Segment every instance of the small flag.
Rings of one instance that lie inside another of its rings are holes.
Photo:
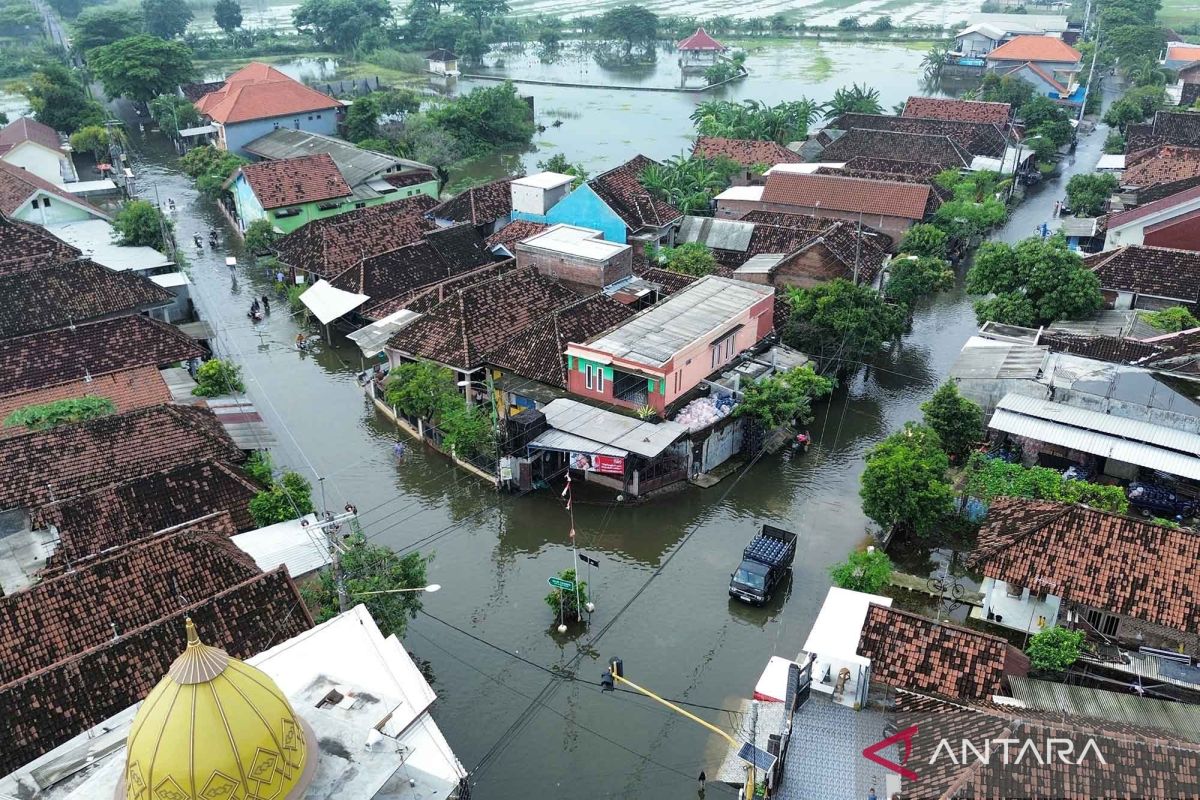
[[[567,500],[565,507],[566,510],[570,511],[572,507],[572,501],[570,497],[568,497]]]
[[[576,535],[575,529],[573,527],[570,529],[570,533],[569,535],[572,540],[575,539]]]
[[[564,488],[559,497],[566,498],[570,491],[570,487],[569,482]]]
[[[579,553],[579,558],[592,566],[596,567],[600,567],[600,562],[582,553]]]

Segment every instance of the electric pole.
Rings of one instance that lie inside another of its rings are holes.
[[[323,537],[331,559],[331,565],[338,597],[339,611],[344,612],[348,610],[350,605],[340,558],[342,548],[338,538],[342,526],[357,518],[357,509],[348,502],[343,513],[336,514],[326,511],[323,519],[311,524],[306,520],[301,521],[302,527],[308,530],[314,527],[319,529]]]

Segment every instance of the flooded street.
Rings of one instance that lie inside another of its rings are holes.
[[[191,237],[214,226],[232,238],[218,211],[175,169],[176,156],[162,136],[133,134],[135,165],[142,197],[177,202],[177,238],[189,261],[195,301],[218,332],[218,350],[242,364],[248,392],[279,439],[276,460],[309,476],[330,508],[357,503],[367,536],[398,551],[418,550],[435,555],[428,578],[444,588],[426,599],[426,610],[460,631],[424,615],[411,622],[405,644],[430,664],[441,699],[435,711],[438,723],[477,784],[472,793],[480,799],[552,796],[693,798],[698,773],[718,765],[720,746],[705,730],[635,695],[599,693],[598,679],[607,658],[621,656],[629,678],[670,698],[704,706],[695,712],[726,728],[739,699],[747,697],[770,654],[795,657],[829,585],[828,569],[868,537],[857,494],[864,451],[911,418],[949,369],[976,321],[960,285],[917,311],[911,335],[818,407],[811,431],[817,444],[806,456],[772,455],[707,491],[690,487],[631,508],[604,494],[577,491],[575,522],[581,550],[602,562],[588,580],[597,608],[589,631],[558,636],[553,612],[544,602],[547,578],[570,566],[569,517],[552,490],[516,499],[497,494],[432,452],[413,445],[400,464],[391,455],[397,434],[367,403],[354,378],[363,365],[356,347],[340,339],[303,354],[291,347],[299,325],[275,296],[265,269],[250,266],[236,245],[196,252]],[[554,134],[570,156],[611,165],[637,150],[662,157],[683,148],[691,96],[616,92],[585,112],[606,118],[606,131],[577,120]],[[801,544],[790,592],[762,610],[730,602],[725,589],[744,545],[763,521],[799,532]],[[1065,177],[1034,190],[999,238],[1014,241],[1032,234],[1061,195]],[[1102,128],[1081,142],[1073,169],[1091,169],[1106,133]],[[252,298],[271,292],[273,314],[256,326],[245,316]],[[821,94],[798,82],[778,89],[779,98]],[[539,91],[542,108],[578,102]],[[885,94],[887,106],[916,89],[911,85]],[[562,680],[547,672],[560,668],[578,680]],[[726,796],[724,786],[709,784],[712,796]],[[239,257],[236,269],[224,265],[226,254]]]

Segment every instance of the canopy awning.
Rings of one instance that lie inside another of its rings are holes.
[[[212,124],[182,129],[178,133],[180,137],[185,138],[195,136],[215,134],[218,129]]]
[[[627,450],[610,446],[585,437],[551,429],[543,432],[528,444],[531,449],[542,449],[566,452],[578,452],[619,457],[625,458],[629,455]]]
[[[367,295],[349,292],[335,288],[325,280],[321,279],[300,295],[300,300],[317,318],[322,324],[326,324],[354,310],[370,299]]]
[[[657,457],[673,443],[687,434],[687,428],[675,422],[652,423],[601,409],[569,399],[557,399],[542,409],[551,428],[618,449],[625,450],[647,458]]]
[[[418,319],[422,315],[407,309],[401,309],[372,324],[350,333],[347,337],[356,343],[365,357],[370,358],[375,356],[383,350],[387,342],[394,333]]]

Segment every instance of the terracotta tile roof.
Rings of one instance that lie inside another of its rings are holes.
[[[854,157],[845,162],[843,171],[884,174],[917,178],[929,182],[942,171],[938,165],[894,158],[866,157]]]
[[[1130,210],[1117,213],[1110,216],[1108,220],[1108,230],[1128,224],[1160,211],[1170,210],[1182,204],[1200,198],[1200,186],[1196,186],[1136,207]]]
[[[84,379],[89,375],[93,378],[142,366],[161,366],[207,355],[207,351],[177,328],[142,315],[128,315],[60,329],[0,340],[0,363],[20,365],[19,369],[6,370],[0,378],[0,397]]]
[[[1011,114],[1011,105],[1007,103],[978,101],[916,96],[910,96],[907,101],[902,116],[922,118],[987,123],[1003,126],[1008,124]]]
[[[1128,126],[1126,133],[1126,149],[1127,153],[1161,145],[1177,145],[1191,147],[1200,147],[1200,114],[1186,111],[1157,111],[1151,124],[1146,125]]]
[[[947,623],[942,623],[899,609],[872,604],[868,609],[857,650],[858,654],[871,660],[871,680],[889,685],[951,698],[986,699],[1003,690],[1010,647],[1004,639]],[[1029,670],[1026,659],[1023,674]]]
[[[512,213],[511,184],[513,178],[509,177],[472,187],[430,209],[428,214],[431,218],[458,223],[467,223],[478,226],[488,225],[499,219],[508,217]]]
[[[0,132],[0,148],[8,149],[18,144],[28,141],[33,142],[55,151],[65,156],[59,136],[54,129],[29,117],[21,117],[9,123]]]
[[[488,363],[508,370],[524,378],[565,389],[567,384],[565,353],[567,345],[573,341],[584,341],[626,320],[636,313],[636,309],[622,304],[599,293],[553,311],[507,341],[487,355]]]
[[[57,199],[85,209],[101,218],[108,219],[108,215],[104,212],[68,192],[64,189],[43,179],[32,172],[4,161],[0,161],[0,213],[11,215],[35,194],[40,190],[56,197]]]
[[[777,143],[770,141],[736,139],[717,137],[700,136],[696,140],[692,155],[696,157],[711,159],[722,157],[729,159],[745,167],[764,164],[770,166],[782,163],[803,163],[805,159],[799,154]]]
[[[1200,174],[1190,177],[1158,184],[1146,189],[1139,189],[1136,193],[1137,201],[1142,204],[1148,204],[1193,188],[1200,186]]]
[[[1083,263],[1099,277],[1102,289],[1128,291],[1194,303],[1200,300],[1200,252],[1148,246],[1125,245],[1113,250],[1094,254],[1085,258]]]
[[[847,279],[854,277],[856,259],[858,264],[858,279],[860,283],[871,283],[888,258],[886,252],[877,242],[877,237],[870,235],[874,232],[865,226],[861,237],[856,223],[839,219],[806,241],[793,251],[783,251],[792,254],[804,253],[814,248],[823,248],[830,257],[842,265]]]
[[[493,259],[483,246],[483,241],[473,226],[464,224],[428,232],[424,240],[365,259],[334,278],[330,283],[337,288],[367,295],[378,302],[401,296],[407,297],[428,287],[491,263]]]
[[[209,596],[171,595],[163,611],[170,614],[113,639],[110,627],[107,641],[0,688],[0,717],[6,721],[0,732],[0,772],[9,773],[117,713],[141,701],[186,645],[184,617],[192,618],[203,642],[222,648],[235,658],[248,658],[311,628],[313,623],[294,584],[283,566],[271,572],[251,577]],[[151,589],[136,581],[129,601],[144,602]],[[76,608],[80,620],[98,615],[85,603]]]
[[[626,224],[631,232],[636,233],[648,228],[657,228],[668,224],[682,216],[680,212],[668,203],[654,197],[641,185],[640,178],[646,168],[657,163],[640,154],[629,161],[589,180],[588,185]]]
[[[1015,75],[1021,71],[1027,69],[1039,77],[1052,88],[1061,95],[1066,95],[1068,87],[1057,79],[1052,74],[1033,62],[1027,62],[1005,72],[1006,75]]]
[[[425,235],[425,240],[433,249],[452,269],[456,273],[469,269],[473,269],[492,263],[495,259],[488,251],[482,238],[472,225],[455,225],[449,227],[432,230]]]
[[[577,300],[579,296],[561,284],[542,276],[532,268],[524,268],[500,277],[458,290],[419,319],[399,331],[388,343],[388,347],[410,355],[458,368],[471,368],[479,365],[499,341],[516,335],[544,316]]]
[[[138,540],[157,532],[217,513],[224,513],[231,533],[256,528],[247,504],[260,489],[239,469],[223,462],[206,461],[157,472],[120,483],[107,485],[39,508],[30,515],[35,529],[54,525],[59,533],[55,552],[47,559],[46,570],[57,571],[83,559]]]
[[[1200,590],[1194,578],[1200,566],[1200,534],[1186,529],[1175,529],[1079,506],[1015,498],[999,498],[992,502],[969,563],[987,576],[1054,594],[1068,601],[1157,624],[1174,630],[1193,632],[1200,626]]]
[[[225,86],[225,80],[218,81],[190,83],[182,85],[180,89],[185,99],[186,99],[194,104],[206,95]]]
[[[502,245],[510,249],[518,242],[547,230],[550,226],[546,224],[522,220],[517,220],[510,223],[498,231],[487,237],[484,244],[487,250]]]
[[[1178,61],[1193,62],[1200,61],[1200,46],[1175,44],[1167,47],[1165,61]]]
[[[991,51],[985,58],[989,61],[1056,62],[1080,62],[1082,58],[1080,53],[1060,39],[1048,36],[1022,35],[1015,37]]]
[[[1183,147],[1171,145],[1149,149],[1127,156],[1126,167],[1121,177],[1121,186],[1143,188],[1184,179],[1200,175],[1200,147]]]
[[[437,202],[423,193],[410,197],[312,221],[279,239],[274,246],[280,261],[287,266],[305,271],[327,280],[333,278],[359,261],[418,241],[437,226],[424,216]]]
[[[332,158],[326,152],[285,159],[263,161],[242,166],[240,170],[261,205],[268,210],[282,207],[346,197],[352,194],[351,188],[343,178]]]
[[[80,257],[80,251],[39,226],[0,214],[0,276],[42,268],[50,264],[71,260]]]
[[[142,276],[131,272],[116,272],[87,259],[53,263],[41,269],[5,275],[0,268],[0,296],[5,299],[0,305],[0,339],[81,323],[118,314],[128,314],[170,303],[174,298],[170,292]]]
[[[390,185],[397,188],[404,188],[422,183],[438,180],[433,173],[423,169],[413,169],[402,172],[386,173],[381,178]]]
[[[255,61],[227,78],[223,87],[206,93],[194,103],[199,113],[223,124],[229,124],[296,114],[337,109],[340,105],[339,101],[319,92],[267,65]]]
[[[854,113],[846,113],[829,123],[829,127],[851,133],[857,130],[885,131],[926,136],[948,137],[962,153],[967,154],[968,166],[971,154],[998,158],[1004,154],[1008,140],[1002,128],[994,124],[951,120]],[[928,157],[919,158],[918,140],[912,140],[906,145],[902,139],[894,139],[898,144],[894,153],[884,150],[872,153],[860,153],[866,156],[931,163]],[[821,154],[821,161],[847,161],[831,154],[843,138],[833,142]]]
[[[1164,352],[1165,348],[1137,340],[1111,336],[1088,336],[1064,333],[1052,329],[1043,332],[1038,339],[1038,345],[1047,345],[1051,352],[1060,352],[1113,363],[1128,364],[1143,363]]]
[[[3,421],[13,412],[26,406],[37,405],[56,401],[86,397],[104,397],[112,401],[116,408],[116,414],[171,402],[172,395],[158,368],[154,366],[143,366],[109,373],[87,381],[82,379],[56,384],[22,393],[0,397],[0,438],[20,435],[29,432],[25,427],[3,425]]]
[[[240,463],[244,458],[211,411],[197,407],[167,405],[148,408],[0,440],[0,509],[19,507],[35,508],[58,499],[101,486],[208,459]]]
[[[844,168],[840,169],[821,167],[814,173],[820,175],[832,175],[845,177],[913,184],[928,186],[930,190],[925,210],[926,216],[932,215],[943,203],[953,199],[953,193],[937,184],[930,178],[915,174],[876,171]],[[936,165],[926,165],[933,166],[941,171]]]
[[[367,308],[361,312],[367,318],[377,320],[403,309],[408,309],[422,314],[427,313],[439,304],[450,297],[458,290],[499,277],[516,269],[515,258],[478,268],[432,285],[417,289],[407,294],[395,296]]]
[[[762,198],[763,202],[802,207],[819,207],[844,212],[859,212],[919,220],[925,215],[930,190],[929,186],[835,176],[774,173],[767,179]]]
[[[639,267],[635,271],[637,275],[645,280],[658,284],[662,287],[660,294],[667,296],[683,289],[695,282],[699,278],[655,267]]]
[[[676,45],[676,50],[717,51],[725,51],[727,48],[707,33],[703,27],[698,27],[693,34],[678,42]]]

